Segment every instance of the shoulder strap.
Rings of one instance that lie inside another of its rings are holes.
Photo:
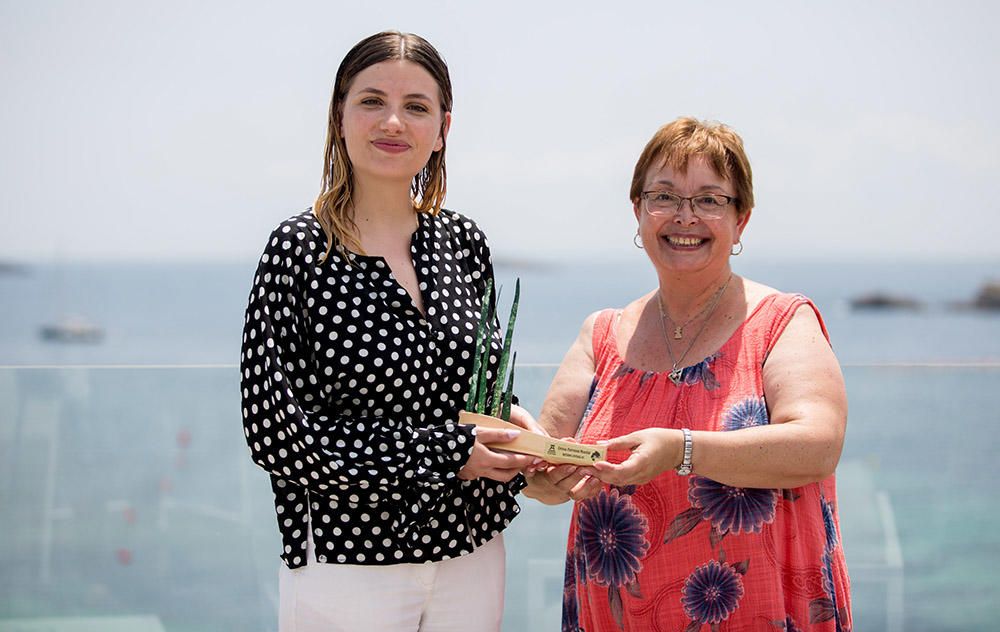
[[[829,343],[830,337],[823,319],[816,305],[807,297],[801,294],[776,293],[765,297],[762,302],[769,300],[770,304],[761,306],[769,313],[764,320],[769,323],[769,329],[766,339],[765,355],[769,354],[799,307],[807,305],[814,311],[824,336]]]
[[[592,336],[592,346],[595,363],[595,367],[600,367],[607,354],[608,345],[613,345],[615,338],[613,328],[617,321],[618,310],[612,308],[608,308],[601,311],[595,320]]]

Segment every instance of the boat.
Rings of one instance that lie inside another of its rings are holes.
[[[99,343],[104,337],[104,329],[80,317],[71,317],[58,322],[44,325],[40,328],[39,335],[45,341],[61,343],[86,343],[90,344]]]
[[[852,309],[861,310],[919,310],[924,306],[914,298],[898,295],[894,295],[883,292],[875,291],[850,299],[850,305]]]
[[[27,267],[22,264],[10,261],[0,260],[0,275],[23,275],[27,273]]]
[[[984,310],[1000,310],[1000,281],[991,281],[983,285],[972,302],[972,307]]]

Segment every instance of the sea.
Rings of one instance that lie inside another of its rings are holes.
[[[238,362],[243,313],[255,266],[253,261],[237,264],[81,263],[7,267],[0,280],[0,365],[103,364],[222,364]],[[1000,320],[996,313],[962,309],[986,282],[1000,279],[1000,260],[993,262],[759,262],[733,266],[736,273],[787,292],[798,292],[809,296],[821,309],[839,360],[845,364],[1000,362]],[[607,307],[620,307],[656,286],[656,279],[647,261],[638,259],[628,262],[497,262],[496,281],[510,296],[515,278],[521,279],[522,293],[515,340],[520,362],[558,364],[588,313]],[[105,333],[100,345],[69,345],[48,343],[39,336],[40,327],[76,318],[98,325]],[[912,310],[851,311],[850,300],[871,291],[915,299],[920,307]]]
[[[53,263],[0,267],[0,533],[0,629],[36,629],[23,622],[41,617],[114,618],[92,629],[273,630],[278,538],[265,475],[248,461],[239,422],[237,370],[243,315],[255,262],[233,263]],[[999,479],[1000,314],[967,307],[985,282],[1000,279],[1000,261],[734,261],[734,271],[758,282],[812,297],[822,313],[847,383],[851,413],[838,479],[843,537],[853,588],[855,630],[928,631],[997,629],[1000,618],[1000,535],[996,483]],[[556,367],[588,313],[623,305],[656,286],[648,261],[497,261],[502,309],[520,278],[521,298],[515,338],[521,400],[536,413]],[[527,500],[509,532],[506,631],[558,629],[567,505],[549,509]],[[99,342],[68,344],[43,339],[41,328],[73,319],[94,324],[104,333]],[[910,298],[917,307],[899,310],[852,310],[851,300],[872,291]]]

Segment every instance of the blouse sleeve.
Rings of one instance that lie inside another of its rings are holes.
[[[407,488],[436,488],[455,477],[471,455],[475,440],[471,429],[449,420],[432,427],[415,427],[404,421],[385,417],[341,417],[327,409],[319,372],[306,331],[304,279],[299,264],[312,258],[302,258],[302,248],[276,230],[260,261],[246,311],[241,358],[241,386],[245,436],[254,462],[273,475],[322,492],[334,489],[356,493],[364,489],[367,500],[375,502],[384,497],[399,499]]]

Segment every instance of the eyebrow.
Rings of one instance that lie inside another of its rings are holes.
[[[430,102],[434,102],[431,98],[422,93],[411,93],[403,96],[406,99],[415,99],[424,100]],[[388,96],[387,92],[371,87],[360,89],[359,92],[373,94],[384,97]]]
[[[711,189],[720,191],[725,192],[725,188],[719,185],[712,184],[708,184],[700,187],[696,191],[703,191]],[[676,188],[676,185],[670,180],[661,179],[650,183],[651,185],[656,184],[662,185],[673,188]]]

